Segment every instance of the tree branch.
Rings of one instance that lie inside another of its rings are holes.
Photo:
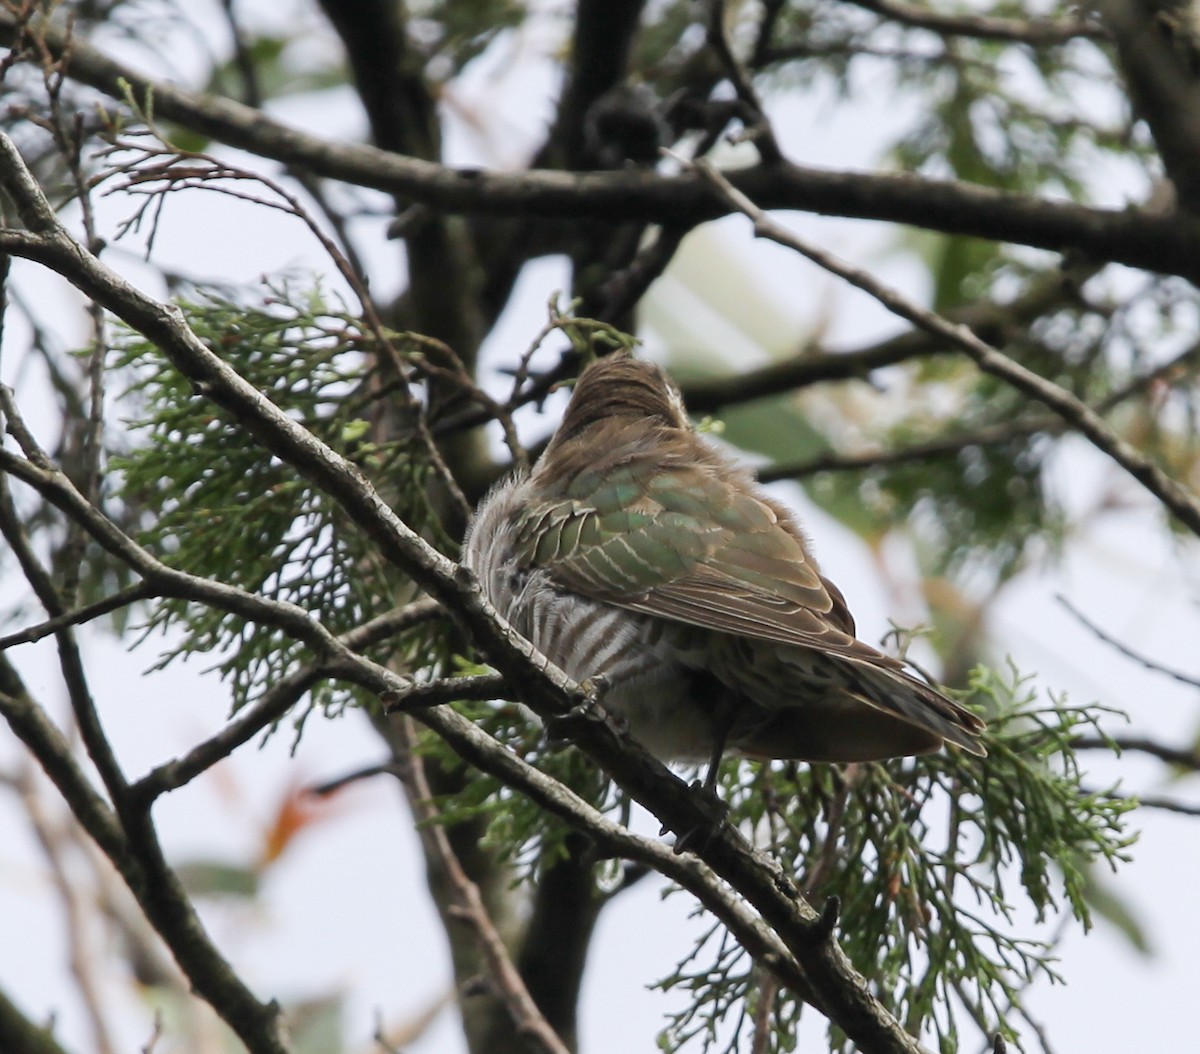
[[[601,853],[637,863],[660,873],[689,891],[726,925],[746,950],[807,1001],[820,1005],[799,962],[761,918],[751,911],[705,862],[689,854],[678,854],[658,840],[643,837],[612,821],[565,786],[523,761],[477,726],[453,711],[442,710],[419,715],[468,764],[497,778],[593,841]]]
[[[35,642],[66,627],[80,625],[152,597],[155,593],[142,581],[101,600],[67,612],[38,624],[0,638],[0,653],[19,644]]]
[[[36,237],[19,240],[22,254],[64,275],[72,284],[152,340],[202,395],[232,414],[259,443],[338,501],[349,520],[375,542],[382,557],[397,566],[445,606],[472,635],[527,705],[544,717],[564,714],[577,707],[576,743],[669,829],[679,833],[712,830],[699,855],[743,895],[801,963],[816,1001],[859,1047],[874,1051],[913,1054],[922,1048],[876,998],[778,863],[750,846],[740,833],[721,823],[714,828],[704,801],[624,733],[617,732],[589,691],[581,691],[505,623],[483,597],[469,573],[448,560],[399,519],[356,468],[318,440],[242,378],[194,335],[177,309],[148,298],[72,240],[57,220],[9,139],[0,136],[0,177]],[[393,676],[351,653],[344,656],[343,676],[354,675],[384,691],[400,687]],[[200,988],[222,1006],[222,995],[206,984]],[[301,621],[294,624],[311,637],[315,630]],[[278,1049],[263,1036],[261,1051]],[[176,923],[155,913],[155,923]]]
[[[227,584],[181,572],[162,563],[80,495],[68,478],[56,466],[41,467],[0,447],[0,471],[26,482],[86,529],[98,543],[140,575],[155,596],[194,601],[281,630],[312,648],[329,675],[367,676],[372,690],[402,693],[409,687],[409,682],[361,656],[357,656],[304,609],[292,603],[272,600]]]
[[[155,839],[144,828],[131,830],[126,815],[119,818],[97,794],[76,763],[69,745],[28,693],[17,672],[5,658],[0,655],[0,713],[54,783],[80,824],[116,867],[146,915],[160,933],[197,992],[215,1008],[255,1054],[288,1054],[276,1005],[259,1002],[228,965],[212,943],[173,872],[167,866]]]
[[[1122,69],[1138,114],[1147,121],[1181,206],[1193,215],[1200,211],[1200,36],[1194,3],[1169,0],[1102,0],[1098,7],[1115,44]]]
[[[1132,794],[1124,794],[1110,790],[1106,791],[1093,791],[1087,793],[1103,793],[1113,800],[1134,803],[1140,808],[1152,809],[1190,817],[1200,817],[1200,804],[1190,804],[1177,799],[1160,796]]]
[[[276,681],[255,701],[214,735],[198,744],[182,757],[157,766],[130,786],[129,794],[144,807],[161,795],[183,786],[231,754],[239,747],[281,719],[303,696],[322,680],[331,677],[337,669],[353,678],[356,671],[313,663],[302,666]],[[389,713],[406,713],[459,701],[495,699],[507,690],[504,679],[497,675],[481,675],[473,677],[448,678],[428,683],[413,682],[400,689],[386,689],[375,683],[374,688],[385,702]],[[348,648],[355,648],[353,633],[340,638]]]
[[[1020,19],[962,13],[946,14],[900,0],[848,0],[859,7],[911,28],[924,29],[945,37],[966,37],[1014,42],[1035,46],[1051,46],[1064,44],[1074,39],[1106,39],[1108,34],[1104,27],[1083,19],[1063,19],[1038,18]]]
[[[451,913],[474,931],[492,980],[511,1016],[518,1031],[531,1039],[536,1046],[547,1054],[568,1054],[568,1047],[555,1032],[532,999],[505,946],[485,906],[478,886],[470,880],[454,852],[445,829],[439,822],[441,815],[425,775],[423,761],[416,749],[416,740],[409,717],[396,718],[405,750],[397,752],[398,776],[405,783],[415,816],[418,832],[427,855],[435,859],[444,872],[451,888]]]
[[[1067,600],[1061,593],[1056,598],[1079,622],[1100,640],[1116,649],[1120,653],[1152,671],[1163,674],[1180,683],[1200,689],[1200,677],[1188,674],[1155,661],[1136,651],[1103,630]]]
[[[61,824],[55,825],[47,814],[34,779],[35,767],[26,760],[16,781],[16,790],[20,794],[24,809],[47,864],[51,882],[59,899],[69,950],[70,968],[91,1028],[93,1046],[97,1054],[116,1054],[110,1026],[98,984],[97,965],[89,937],[90,919],[88,913],[90,897],[82,896],[76,888],[65,859],[65,834]]]
[[[574,173],[547,171],[508,173],[452,168],[358,144],[335,143],[305,135],[240,104],[153,80],[76,40],[68,53],[67,74],[117,100],[152,97],[155,113],[232,146],[322,175],[378,189],[449,212],[651,222],[686,227],[727,214],[731,208],[710,193],[706,181],[697,174],[666,175],[646,170]],[[729,176],[731,183],[763,208],[793,209],[853,218],[889,221],[946,232],[1061,251],[1074,248],[1094,258],[1200,280],[1200,221],[1182,215],[1154,215],[1138,210],[1100,209],[1041,199],[958,182],[933,180],[911,175],[831,172],[788,164],[755,167]],[[58,58],[65,53],[65,39],[55,28],[45,27],[46,47]],[[12,42],[17,30],[13,15],[0,10],[0,42]]]
[[[1064,388],[1018,364],[983,341],[963,325],[953,323],[911,301],[865,272],[802,240],[777,223],[703,159],[693,165],[730,204],[753,221],[755,234],[789,247],[872,296],[890,310],[923,329],[950,342],[969,357],[984,372],[997,377],[1047,407],[1130,474],[1196,535],[1200,537],[1200,500],[1122,438],[1095,411]]]
[[[692,413],[712,413],[726,406],[778,395],[791,390],[831,380],[865,379],[876,370],[926,356],[956,353],[956,349],[942,338],[923,329],[917,328],[862,348],[841,352],[804,349],[786,360],[731,375],[692,382],[683,387],[685,402]],[[1036,283],[1010,305],[983,300],[955,307],[946,313],[947,320],[970,327],[980,338],[994,344],[1004,343],[1011,334],[1024,331],[1033,320],[1074,298],[1082,275],[1056,273]]]
[[[1075,736],[1071,743],[1075,750],[1105,750],[1111,752],[1114,747],[1123,753],[1127,751],[1147,754],[1170,765],[1200,773],[1200,751],[1193,747],[1185,748],[1175,748],[1144,737],[1114,736],[1110,737],[1084,736]]]
[[[980,427],[970,432],[942,437],[893,449],[844,454],[830,453],[794,463],[774,464],[758,471],[757,476],[764,483],[785,479],[796,480],[822,472],[861,471],[957,455],[968,448],[1006,443],[1041,434],[1050,436],[1059,435],[1068,428],[1068,422],[1054,414],[1031,414],[1011,421]],[[1160,379],[1178,371],[1200,355],[1200,344],[1196,344],[1163,363],[1133,377],[1099,401],[1095,408],[1097,413],[1106,413],[1143,391]]]
[[[772,166],[784,161],[784,157],[765,112],[761,99],[750,78],[735,54],[728,35],[728,14],[725,0],[710,0],[711,8],[708,19],[707,38],[709,46],[716,54],[723,70],[745,111],[748,119],[744,121],[746,137],[753,142],[764,164]]]
[[[95,765],[114,804],[119,806],[128,785],[111,745],[103,733],[76,638],[69,620],[54,631],[59,666],[77,725],[89,756]],[[61,619],[68,614],[54,578],[35,553],[17,513],[6,477],[0,477],[0,532],[16,555],[24,576],[47,613],[54,619]],[[10,389],[0,384],[0,414],[6,431],[12,433],[27,452],[46,472],[53,463],[37,445],[18,413]],[[69,535],[80,529],[80,522],[72,517]],[[15,456],[0,448],[0,457]]]
[[[4,991],[0,989],[0,1049],[13,1054],[68,1054],[67,1050],[55,1039],[50,1028],[37,1025],[32,1021],[12,1002]]]
[[[1040,433],[1054,433],[1063,431],[1062,419],[1048,415],[1040,417],[984,427],[964,434],[943,437],[891,449],[842,454],[830,453],[791,463],[771,464],[756,473],[759,482],[768,483],[784,480],[800,480],[823,472],[857,472],[956,456],[966,449],[1010,442]]]

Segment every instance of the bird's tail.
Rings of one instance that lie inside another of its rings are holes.
[[[928,731],[976,756],[986,756],[986,750],[978,740],[986,725],[981,718],[934,688],[902,669],[885,666],[855,658],[847,658],[846,662],[853,694],[872,707]]]

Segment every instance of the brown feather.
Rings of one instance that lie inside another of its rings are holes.
[[[698,435],[690,424],[677,389],[657,366],[616,355],[592,365],[581,376],[560,427],[527,482],[531,495],[545,496],[545,510],[535,503],[526,520],[537,555],[533,562],[561,591],[713,635],[695,639],[717,684],[743,701],[730,730],[730,744],[748,755],[839,761],[864,760],[926,752],[949,740],[974,753],[984,753],[976,741],[983,721],[906,671],[904,664],[855,638],[855,622],[839,589],[822,575],[791,512],[760,489],[752,475]],[[621,494],[618,510],[634,518],[613,527],[601,543],[564,546],[547,524],[578,523],[600,514],[588,504],[597,487]],[[700,526],[670,548],[671,559],[659,566],[655,518],[668,511]],[[691,520],[692,494],[702,511]]]
[[[661,373],[649,373],[645,364],[622,354],[614,354],[596,363],[582,374],[577,382],[567,411],[546,452],[547,458],[553,459],[555,451],[593,426],[628,419],[637,420],[642,428],[658,425],[672,429],[690,429],[679,393]]]

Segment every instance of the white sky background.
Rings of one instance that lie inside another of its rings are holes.
[[[270,872],[260,905],[203,905],[215,938],[259,994],[288,1000],[341,988],[348,997],[348,1035],[365,1047],[380,1013],[388,1023],[416,1016],[445,995],[451,982],[447,951],[424,888],[421,858],[395,788],[383,778],[357,787],[338,801],[337,817],[303,836]],[[1197,674],[1196,566],[1164,541],[1151,501],[1090,449],[1078,443],[1056,463],[1059,489],[1070,510],[1094,510],[1099,495],[1114,491],[1128,502],[1125,511],[1097,516],[1071,543],[1061,566],[1035,568],[1005,592],[990,625],[998,649],[1077,702],[1096,700],[1129,710],[1133,726],[1168,742],[1183,742],[1195,727],[1195,692],[1141,669],[1096,640],[1053,600],[1058,591],[1128,645]],[[1157,953],[1141,959],[1103,921],[1087,939],[1073,932],[1062,949],[1063,987],[1040,986],[1029,1002],[1058,1050],[1180,1049],[1196,987],[1194,947],[1200,926],[1193,881],[1200,868],[1196,821],[1143,810],[1134,820],[1144,834],[1115,888],[1135,905]],[[260,751],[245,749],[215,772],[161,803],[155,813],[172,860],[214,857],[242,864],[251,858],[285,788],[340,775],[383,755],[375,736],[354,714],[339,721],[312,720],[293,759],[285,732]],[[603,913],[590,960],[582,1004],[583,1051],[650,1050],[671,998],[646,989],[691,948],[688,897],[660,900],[661,885],[646,880]],[[136,776],[219,727],[228,709],[225,688],[198,660],[143,678],[155,655],[147,647],[130,655],[105,635],[83,634],[94,687],[128,773]],[[65,1045],[86,1054],[89,1035],[68,974],[60,913],[22,815],[9,795],[0,795],[0,984],[34,1015],[55,1013]],[[309,235],[295,221],[211,195],[194,193],[170,201],[155,258],[197,276],[239,282],[294,266],[330,272]],[[750,240],[747,223],[732,218],[717,225],[724,251],[707,262],[737,278],[750,274],[777,312],[779,349],[797,346],[817,321],[828,321],[830,344],[851,346],[900,328],[881,309],[789,253]],[[488,117],[482,136],[453,121],[447,145],[453,161],[504,165],[521,161],[548,119],[555,80],[544,55],[556,29],[549,18],[501,62],[482,63],[455,88],[451,110]],[[787,155],[802,163],[867,168],[905,113],[892,97],[874,96],[866,80],[851,121],[844,106],[801,95],[773,113]],[[906,616],[878,578],[863,546],[827,517],[809,508],[804,515],[826,572],[843,587],[867,641],[883,636],[889,615]],[[883,226],[796,216],[788,223],[920,298],[925,292],[920,268],[889,251],[893,234]],[[525,346],[544,321],[545,302],[566,280],[561,263],[543,260],[526,269],[513,302],[487,348],[488,361],[499,362]],[[350,91],[286,101],[271,108],[284,120],[336,139],[361,137],[366,123]],[[118,1007],[122,1050],[137,1050],[150,1038],[151,1020],[123,976],[105,977],[105,997]],[[65,709],[49,643],[15,653],[34,693]],[[382,240],[383,218],[366,246],[376,293],[384,299],[402,282],[397,247]],[[1132,757],[1096,767],[1092,783],[1146,787],[1159,768]],[[415,1054],[456,1054],[464,1048],[453,1014],[443,1013],[434,1028],[407,1048]],[[196,38],[175,33],[155,73],[173,70],[183,79],[201,69]],[[21,266],[18,279],[66,322],[68,344],[81,338],[83,318],[59,311],[60,289]],[[318,17],[301,4],[288,11],[258,2],[246,13],[254,25],[299,15],[313,25],[313,52],[333,45]],[[700,311],[677,283],[656,288],[654,312]],[[1099,173],[1102,203],[1115,205],[1142,192],[1115,173]],[[14,326],[0,379],[12,384],[21,337]],[[149,275],[119,248],[106,258],[140,282]],[[0,766],[9,769],[20,755],[9,735],[0,735]],[[724,332],[731,365],[756,351]],[[217,52],[225,47],[215,22],[197,13]],[[101,207],[107,225],[124,216],[111,198]],[[0,583],[4,597],[25,584],[15,577]],[[527,419],[528,436],[543,434],[547,423]],[[700,331],[723,332],[703,318]],[[670,352],[650,340],[651,355]]]

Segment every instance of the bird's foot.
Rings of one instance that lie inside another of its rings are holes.
[[[678,836],[672,850],[678,855],[686,851],[702,853],[721,829],[728,823],[729,807],[717,794],[714,781],[707,778],[703,781],[697,780],[693,781],[689,788],[695,802],[704,814],[702,821]]]
[[[601,700],[610,683],[604,675],[595,675],[579,685],[584,698],[566,712],[560,715],[546,719],[544,723],[547,743],[552,746],[570,743],[575,739],[574,731],[587,721],[600,720],[620,734],[627,730],[623,719],[603,708]]]

